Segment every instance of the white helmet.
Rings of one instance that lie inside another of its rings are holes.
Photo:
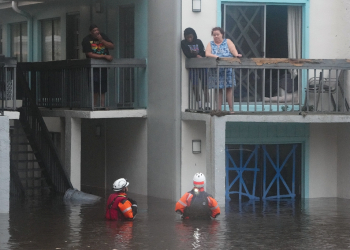
[[[193,181],[194,187],[198,187],[199,188],[204,187],[205,183],[205,178],[204,174],[200,173],[196,173],[193,178]]]
[[[121,191],[121,190],[129,185],[129,183],[125,178],[121,178],[117,180],[113,183],[113,190],[116,191]]]

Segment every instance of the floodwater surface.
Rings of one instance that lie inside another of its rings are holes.
[[[333,198],[307,199],[297,203],[292,201],[268,202],[248,202],[244,203],[232,202],[225,207],[221,207],[222,213],[217,220],[191,221],[183,221],[174,211],[175,202],[168,200],[130,194],[138,203],[138,213],[134,221],[118,222],[104,220],[105,204],[105,199],[93,204],[82,204],[71,202],[65,202],[59,197],[48,199],[22,201],[18,200],[11,200],[10,214],[0,214],[0,249],[34,249],[38,250],[55,249],[155,249],[159,250],[166,249],[350,249],[350,200]]]

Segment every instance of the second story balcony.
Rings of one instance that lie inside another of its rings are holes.
[[[76,60],[69,60],[46,62],[38,62],[18,63],[18,74],[24,74],[26,81],[35,97],[37,106],[51,109],[56,108],[88,110],[142,109],[146,108],[146,93],[147,89],[146,64],[146,59],[131,59],[115,59],[111,62],[103,60],[92,59]]]
[[[202,58],[200,59],[186,59],[186,66],[189,78],[188,101],[188,107],[185,111],[194,112],[202,112],[223,111],[239,113],[276,113],[291,114],[304,112],[310,114],[349,114],[350,84],[348,73],[350,69],[350,61],[339,59],[332,60],[328,59],[319,60],[305,59],[270,58],[217,58]]]

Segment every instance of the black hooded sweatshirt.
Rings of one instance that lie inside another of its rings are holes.
[[[191,48],[196,47],[198,47],[198,55],[205,57],[204,45],[200,39],[197,39],[197,36],[195,30],[191,28],[186,28],[184,31],[184,37],[189,34],[192,34],[193,36],[194,37],[192,42],[189,42],[185,39],[181,41],[181,47],[183,52],[187,58],[196,58],[197,55],[195,53],[191,53]]]

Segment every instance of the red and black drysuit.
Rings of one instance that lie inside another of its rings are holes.
[[[105,214],[106,219],[111,220],[133,220],[137,212],[137,206],[136,202],[131,199],[127,197],[126,193],[122,192],[117,192],[110,195],[107,201],[106,210],[106,216]]]

